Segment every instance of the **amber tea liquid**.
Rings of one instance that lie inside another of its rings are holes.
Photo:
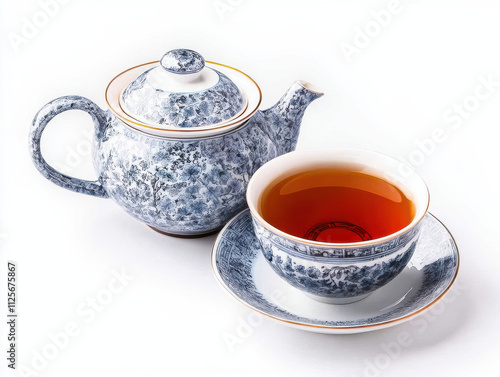
[[[264,219],[275,227],[287,233],[298,237],[322,242],[345,243],[357,242],[384,237],[402,229],[411,223],[415,214],[415,206],[400,189],[378,177],[351,170],[347,166],[323,168],[295,174],[274,182],[263,194],[260,201],[260,211]]]

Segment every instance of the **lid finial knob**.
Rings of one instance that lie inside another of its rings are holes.
[[[160,62],[161,66],[167,71],[171,73],[182,75],[194,74],[200,72],[204,68],[205,64],[205,60],[200,54],[195,51],[187,49],[176,49],[167,52],[161,59]]]

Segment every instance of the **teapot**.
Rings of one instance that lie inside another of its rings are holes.
[[[63,96],[48,103],[36,114],[30,130],[29,141],[30,153],[35,166],[44,177],[61,187],[80,193],[103,198],[110,198],[136,219],[164,234],[182,237],[197,237],[217,232],[231,218],[246,207],[245,192],[250,178],[259,167],[271,159],[295,149],[302,117],[308,104],[323,95],[308,83],[301,81],[295,82],[275,105],[265,110],[259,110],[262,95],[258,84],[242,71],[223,64],[207,61],[197,52],[186,49],[170,50],[158,61],[142,64],[120,73],[109,84],[105,93],[108,109],[104,110],[88,99],[80,96]],[[69,110],[82,110],[90,115],[94,123],[93,162],[98,179],[94,181],[85,180],[63,174],[48,164],[42,155],[40,141],[46,126],[56,115]]]

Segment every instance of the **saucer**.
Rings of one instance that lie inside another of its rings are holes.
[[[451,287],[458,273],[459,263],[459,255],[456,243],[447,228],[431,214],[427,214],[422,221],[421,235],[411,260],[405,270],[387,285],[377,290],[364,299],[355,303],[343,305],[336,305],[321,303],[310,298],[284,281],[270,268],[261,252],[260,245],[254,234],[251,216],[248,208],[235,216],[221,231],[215,242],[212,253],[212,266],[217,280],[231,295],[243,304],[254,310],[283,324],[303,330],[331,334],[367,332],[396,325],[420,315],[441,299]]]

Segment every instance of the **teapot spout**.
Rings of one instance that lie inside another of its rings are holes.
[[[323,93],[318,91],[309,83],[302,81],[295,81],[291,86],[277,103],[269,109],[263,111],[264,123],[263,125],[277,149],[278,155],[290,152],[294,150],[296,146],[302,118],[307,107],[311,102],[323,95]]]

